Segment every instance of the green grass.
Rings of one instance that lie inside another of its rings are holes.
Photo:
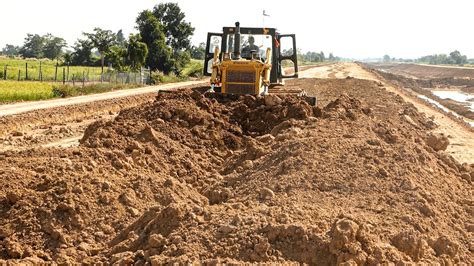
[[[55,97],[53,90],[53,85],[48,83],[32,82],[0,81],[0,102],[28,101],[40,100],[49,99]]]
[[[39,76],[40,60],[41,62],[41,69],[43,74],[43,80],[48,81],[54,80],[56,67],[56,62],[48,59],[31,59],[11,58],[0,56],[0,79],[3,79],[4,71],[4,67],[7,66],[7,80],[18,80],[19,71],[20,69],[20,80],[26,80],[26,63],[28,63],[28,80],[40,80]],[[70,65],[69,69],[69,79],[72,79],[73,75],[76,77],[82,77],[83,74],[88,75],[92,80],[92,77],[99,77],[101,73],[101,67],[71,66]],[[59,65],[58,67],[57,80],[63,80],[63,69],[65,69],[67,78],[67,67]]]
[[[114,90],[118,90],[134,88],[141,87],[141,85],[137,84],[122,84],[99,83],[93,84],[84,86],[84,87],[80,86],[62,85],[53,85],[52,91],[55,97],[70,97],[82,95],[96,94]]]
[[[198,60],[192,59],[185,68],[181,70],[181,76],[188,77],[194,77],[198,78],[202,77],[203,73],[204,64],[203,60]]]
[[[107,92],[108,91],[140,87],[140,85],[134,84],[115,84],[111,83],[93,84],[87,85],[83,87],[81,86],[74,86],[42,82],[24,81],[20,82],[14,81],[0,81],[0,102],[4,103],[22,101],[30,101],[50,99],[52,98],[67,97]]]
[[[138,84],[126,84],[104,83],[91,84],[82,87],[80,81],[75,84],[79,86],[63,85],[59,83],[32,81],[33,80],[38,80],[39,66],[39,60],[33,59],[24,59],[0,57],[0,103],[22,101],[31,101],[62,97],[67,97],[90,94],[137,87],[142,86]],[[203,68],[203,64],[202,60],[192,60],[181,72],[178,76],[173,74],[165,75],[161,72],[152,72],[152,79],[156,84],[178,82],[188,80],[189,77],[198,78],[202,77]],[[79,76],[78,80],[82,79],[83,72],[89,73],[90,76],[95,75],[100,76],[100,67],[87,67],[75,66],[70,68],[69,80],[72,79],[73,74]],[[43,81],[50,81],[54,80],[55,62],[47,59],[42,59]],[[3,66],[8,64],[7,79],[9,80],[3,81]],[[28,62],[28,69],[29,80],[25,81],[24,67],[26,62]],[[63,79],[61,66],[58,70],[58,82]],[[19,67],[21,70],[21,82],[17,81]],[[99,78],[93,79],[91,80],[99,80]]]

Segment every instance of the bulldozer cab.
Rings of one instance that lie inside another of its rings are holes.
[[[294,34],[279,34],[275,28],[250,28],[240,27],[236,25],[236,27],[223,27],[223,33],[208,33],[206,47],[206,52],[204,66],[204,75],[211,76],[214,57],[214,53],[217,46],[219,53],[217,57],[221,62],[225,59],[235,60],[240,59],[256,60],[266,61],[267,51],[270,48],[271,65],[269,81],[271,87],[280,84],[284,78],[298,78],[298,69],[296,49],[296,40]],[[240,37],[240,46],[234,39]]]

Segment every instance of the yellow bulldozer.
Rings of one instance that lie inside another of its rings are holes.
[[[304,90],[294,89],[288,90],[283,87],[285,78],[298,78],[298,70],[295,34],[279,34],[275,28],[241,28],[240,23],[236,22],[234,27],[223,27],[223,33],[208,33],[204,66],[204,75],[210,76],[210,87],[209,92],[213,92],[225,94],[248,94],[255,95],[278,94],[296,94],[305,98],[310,104],[315,105],[317,100],[313,97],[306,97]]]

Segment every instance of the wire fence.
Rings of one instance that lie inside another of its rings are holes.
[[[37,65],[32,66],[26,63],[23,67],[4,65],[2,71],[0,71],[0,80],[28,81],[49,82],[61,83],[75,86],[78,85],[82,85],[100,83],[133,84],[151,84],[151,74],[149,69],[142,68],[140,71],[120,72],[109,68],[102,73],[99,67],[78,67],[42,65],[41,62]]]

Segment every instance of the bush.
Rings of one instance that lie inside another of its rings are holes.
[[[166,75],[162,72],[158,71],[154,71],[151,75],[151,84],[169,83],[183,81],[184,79],[175,75],[174,73],[169,73],[171,74]]]
[[[132,88],[140,87],[142,85],[136,84],[125,84],[103,83],[98,84],[93,84],[82,87],[81,86],[61,85],[54,85],[52,90],[54,97],[62,97],[62,98],[74,96],[92,94],[97,93],[101,93],[109,91],[116,90]]]
[[[203,73],[203,62],[199,60],[192,60],[180,73],[181,76],[184,77],[193,77],[198,78],[202,77]]]

